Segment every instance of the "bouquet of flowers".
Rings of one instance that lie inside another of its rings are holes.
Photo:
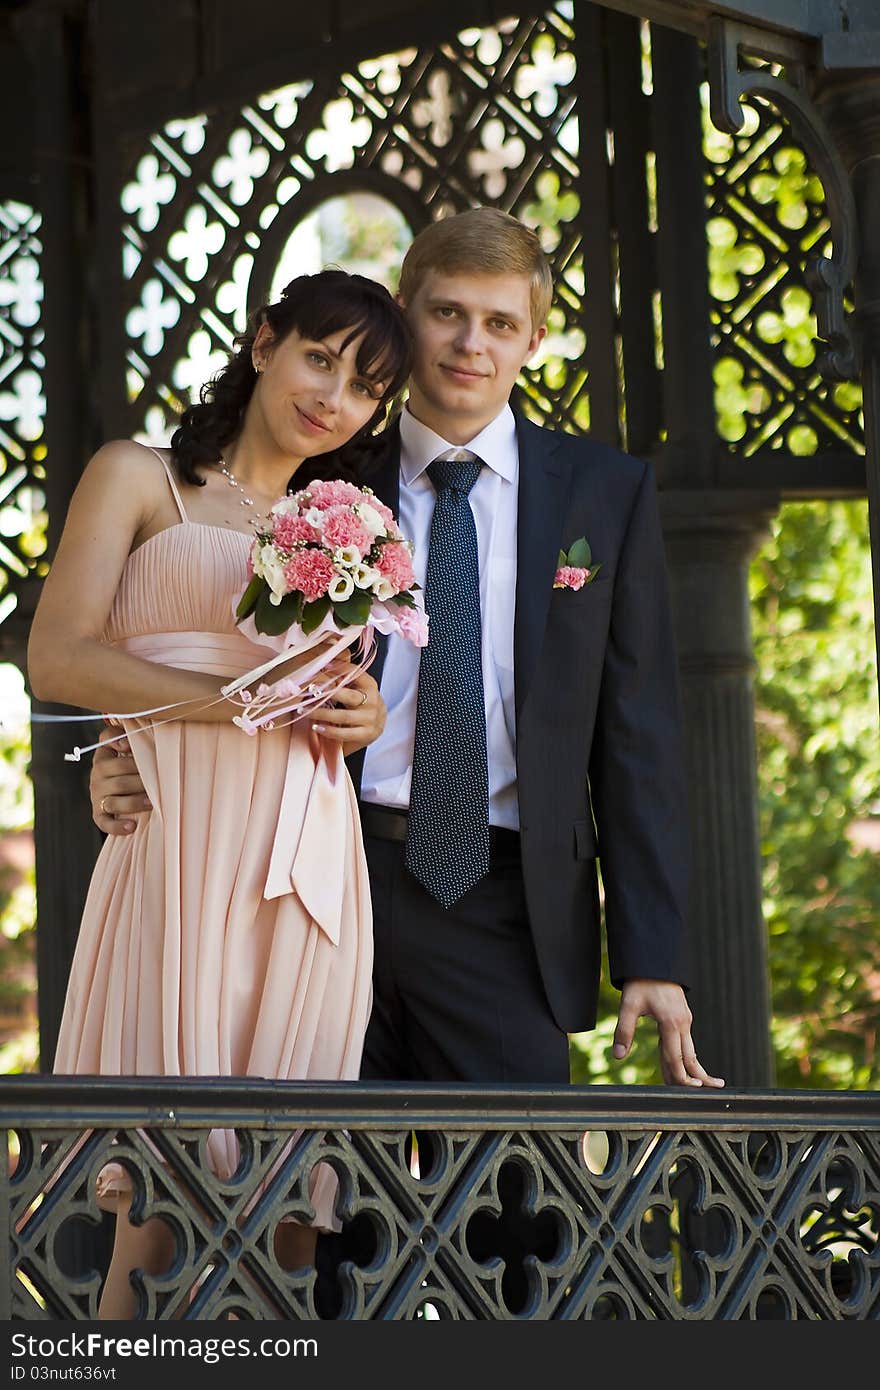
[[[249,561],[251,578],[234,606],[235,618],[245,635],[276,652],[270,660],[223,687],[223,696],[239,700],[244,710],[234,721],[248,733],[273,725],[280,716],[292,715],[297,719],[355,677],[372,660],[375,632],[396,632],[419,647],[427,643],[427,620],[413,575],[411,543],[404,538],[390,510],[369,490],[341,480],[317,481],[275,503],[264,526],[257,529]],[[355,656],[344,676],[318,685],[314,677],[348,646]],[[291,675],[269,685],[262,680],[277,664],[310,652],[314,654]],[[248,688],[260,680],[255,692]]]
[[[250,580],[232,605],[239,628],[255,643],[273,650],[271,658],[222,687],[220,695],[241,707],[233,722],[250,735],[281,720],[292,723],[328,700],[369,666],[375,653],[374,634],[396,632],[420,648],[428,641],[428,620],[413,576],[411,543],[403,537],[390,510],[368,489],[339,480],[314,483],[274,504],[263,527],[257,529],[249,558]],[[177,703],[123,714],[106,714],[104,720],[114,724],[161,715],[173,720]],[[294,673],[268,683],[264,679],[272,670],[301,656]],[[65,760],[76,761],[99,745],[94,743],[65,754]],[[95,716],[44,716],[44,721],[92,721]],[[349,646],[353,659],[341,669],[330,665]]]

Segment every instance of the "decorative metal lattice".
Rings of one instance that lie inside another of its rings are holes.
[[[251,303],[265,294],[285,236],[317,203],[346,188],[378,191],[404,211],[414,231],[426,215],[437,217],[480,203],[495,203],[537,227],[553,264],[557,291],[541,359],[523,373],[521,404],[534,418],[577,432],[590,427],[589,377],[584,329],[585,280],[581,240],[580,152],[573,8],[562,3],[543,16],[467,31],[431,50],[408,49],[362,63],[352,72],[293,85],[233,112],[172,122],[152,139],[123,192],[125,268],[133,296],[127,313],[131,432],[166,437],[180,402],[220,364]],[[735,138],[705,126],[710,285],[719,435],[733,451],[750,454],[765,446],[803,455],[827,448],[863,451],[859,388],[851,383],[826,384],[816,368],[815,319],[803,264],[830,233],[822,189],[781,117],[749,110],[746,131]],[[650,232],[656,232],[656,168],[649,150],[645,172]],[[642,24],[642,91],[651,98],[650,26]],[[664,347],[659,319],[643,326],[662,365]],[[625,415],[625,350],[617,368],[621,421]],[[614,131],[609,131],[608,162],[614,161]]]
[[[563,4],[545,16],[462,32],[455,41],[429,50],[409,49],[361,63],[353,72],[319,77],[260,97],[240,110],[172,122],[153,137],[122,193],[125,274],[131,296],[126,313],[131,433],[166,437],[180,403],[221,364],[236,332],[244,327],[246,308],[266,294],[280,252],[291,231],[316,205],[342,191],[358,189],[381,194],[400,209],[415,231],[427,218],[492,202],[539,226],[558,282],[544,364],[526,373],[532,412],[575,430],[589,423],[581,307],[584,289],[578,230],[578,151],[571,4]]]
[[[787,123],[766,105],[745,106],[742,134],[721,133],[706,118],[704,133],[707,180],[709,266],[718,434],[733,448],[747,456],[763,448],[781,449],[798,456],[827,450],[865,452],[860,387],[855,381],[829,383],[820,374],[813,296],[807,282],[806,265],[827,247],[831,228],[823,188]],[[704,109],[708,112],[708,92],[704,90]]]
[[[41,313],[42,298],[40,216],[34,208],[16,200],[0,201],[0,625],[15,610],[23,581],[46,572],[40,561],[46,549],[45,475],[46,449],[42,441],[46,403],[44,394]]]
[[[74,1269],[76,1236],[97,1219],[95,1176],[110,1158],[131,1172],[138,1214],[163,1217],[176,1246],[166,1274],[133,1276],[144,1318],[369,1318],[729,1320],[762,1319],[863,1320],[880,1313],[880,1112],[876,1093],[800,1101],[798,1093],[681,1100],[667,1089],[604,1089],[572,1088],[560,1106],[558,1094],[490,1092],[432,1095],[435,1087],[389,1095],[368,1087],[309,1088],[258,1083],[104,1082],[58,1079],[5,1083],[4,1105],[17,1147],[8,1187],[11,1304],[0,1316],[24,1320],[94,1318],[101,1275],[87,1260]],[[275,1229],[282,1217],[309,1217],[308,1177],[318,1163],[330,1163],[339,1178],[338,1214],[362,1227],[361,1255],[335,1272],[333,1307],[317,1296],[314,1268],[284,1273],[274,1254]],[[205,1140],[211,1126],[236,1127],[242,1148],[239,1169],[229,1181],[217,1180],[206,1161]]]

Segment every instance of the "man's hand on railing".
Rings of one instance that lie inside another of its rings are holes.
[[[724,1087],[724,1079],[711,1076],[699,1062],[691,1034],[692,1016],[682,987],[675,982],[649,979],[631,979],[624,982],[613,1046],[613,1057],[620,1061],[630,1052],[638,1020],[642,1017],[654,1017],[658,1027],[661,1071],[665,1085],[676,1085]]]

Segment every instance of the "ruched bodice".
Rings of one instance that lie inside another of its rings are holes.
[[[108,837],[95,867],[77,943],[54,1066],[58,1073],[231,1076],[325,1080],[356,1079],[371,1001],[372,929],[369,886],[356,799],[338,744],[320,738],[304,723],[250,736],[228,721],[125,719],[131,750],[154,809],[139,816],[133,835]],[[143,660],[216,674],[237,675],[266,660],[267,650],[246,640],[235,624],[232,603],[247,581],[250,535],[189,521],[169,472],[182,520],[135,549],[126,561],[103,640]],[[334,1226],[335,1176],[319,1164],[310,1187],[318,1225]],[[239,1148],[232,1132],[214,1131],[209,1148],[212,1165],[225,1177],[236,1169]],[[102,1200],[111,1201],[127,1182],[116,1164],[101,1177]]]
[[[112,606],[103,640],[113,644],[129,636],[183,630],[229,633],[236,631],[232,606],[233,597],[241,590],[246,577],[246,563],[252,537],[244,532],[185,520],[152,536],[128,557]]]

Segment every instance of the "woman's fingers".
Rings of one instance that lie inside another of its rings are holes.
[[[93,819],[100,830],[109,835],[123,835],[132,833],[137,823],[131,817],[152,809],[136,767],[127,738],[112,742],[114,736],[109,730],[101,734],[100,745],[95,752],[90,773],[90,795]]]
[[[347,754],[374,741],[384,729],[387,711],[375,680],[366,673],[361,673],[354,681],[335,692],[332,704],[315,711],[313,727],[321,736],[341,743]]]

